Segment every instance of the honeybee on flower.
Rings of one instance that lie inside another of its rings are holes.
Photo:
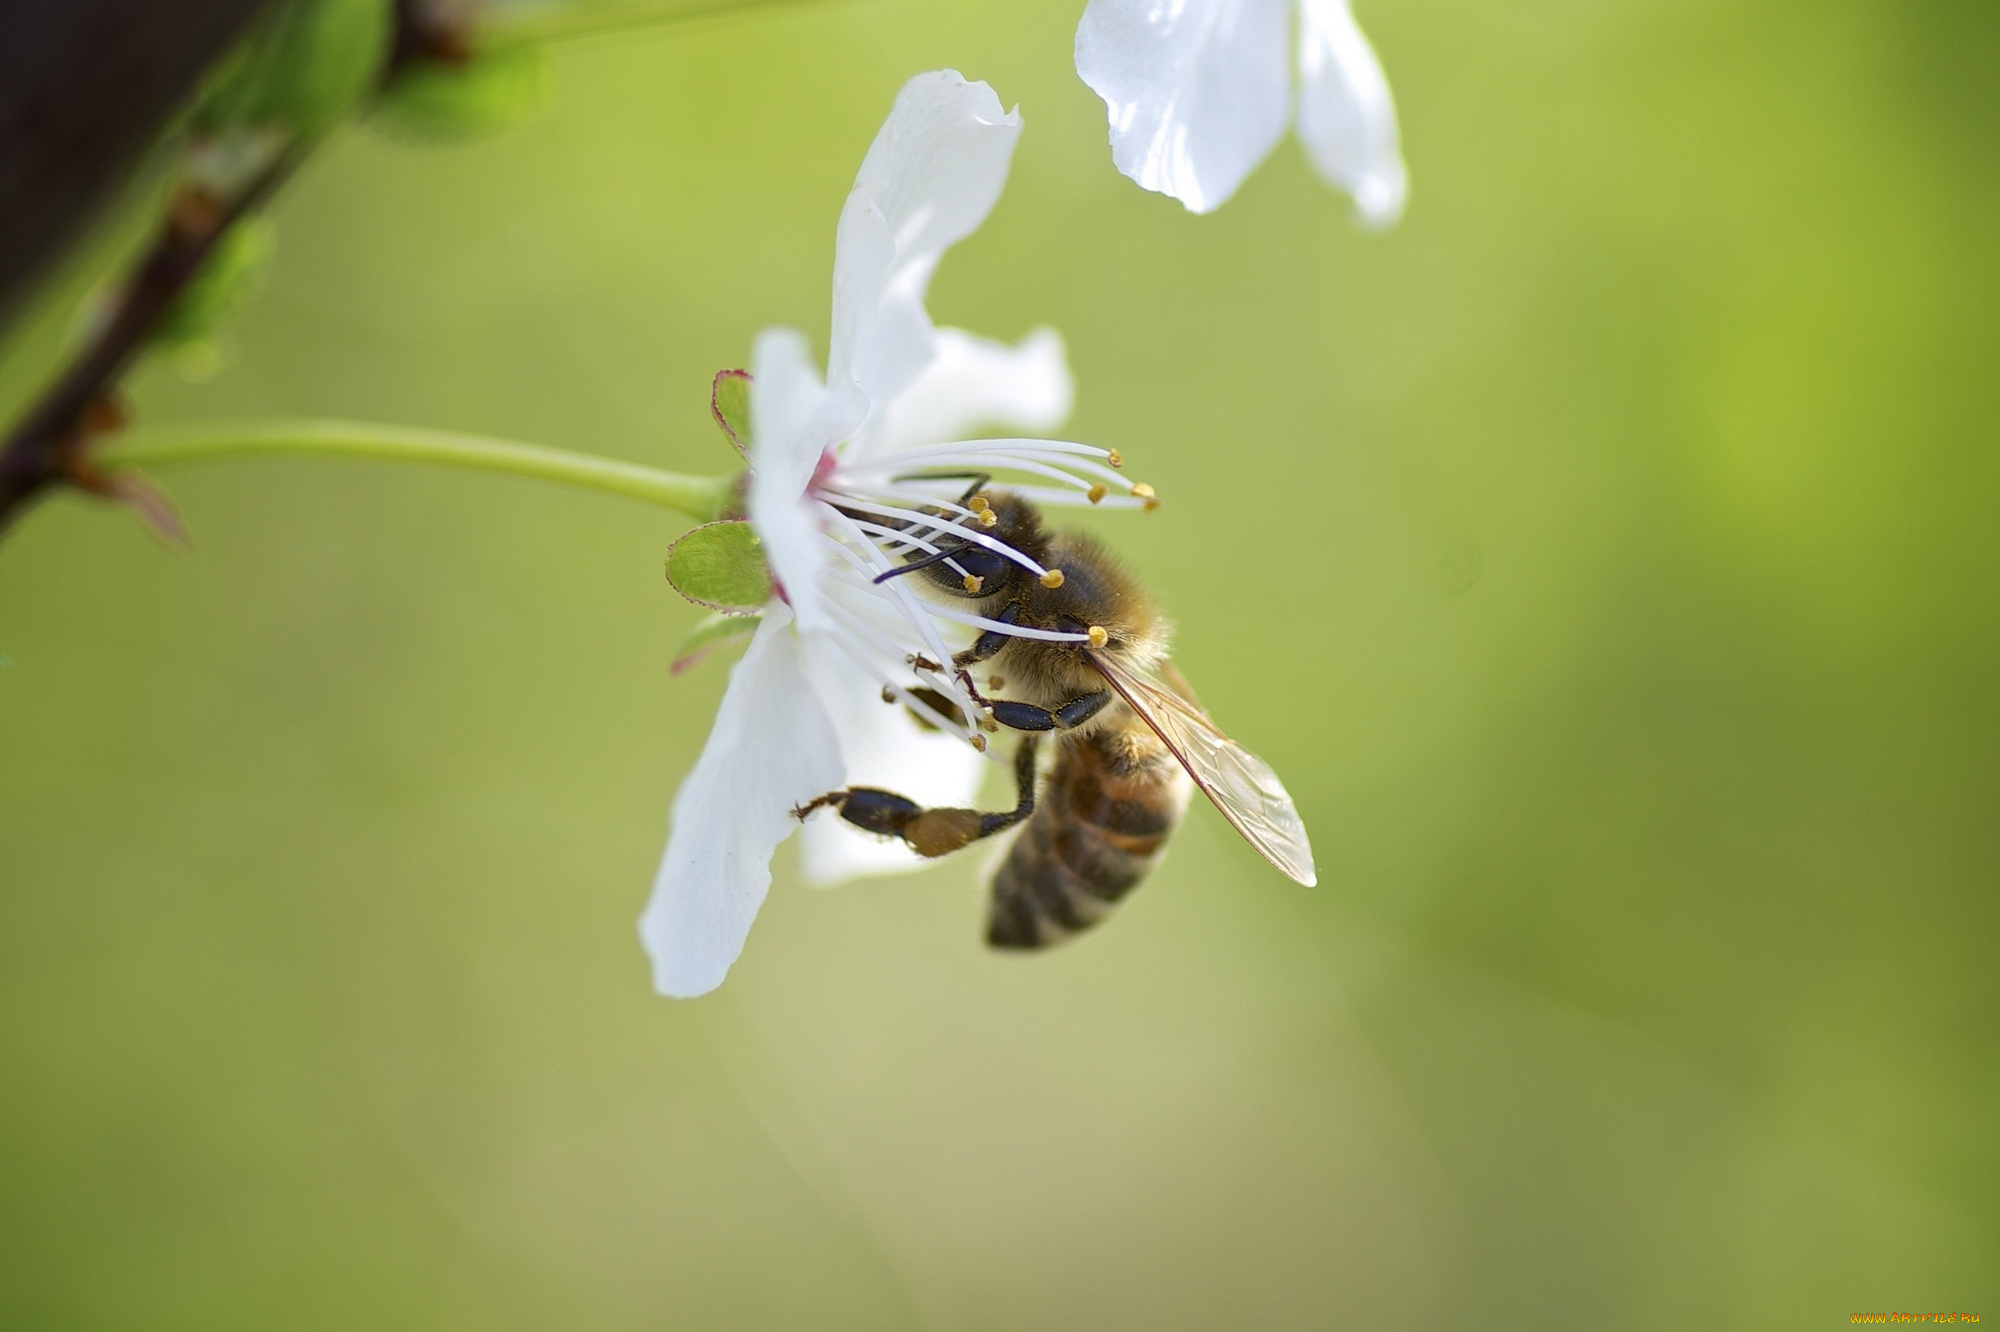
[[[669,839],[640,928],[661,993],[689,997],[715,988],[739,954],[769,885],[772,853],[800,825],[793,810],[834,789],[886,781],[934,805],[968,804],[984,767],[984,711],[964,673],[951,668],[952,640],[981,632],[1080,640],[1084,636],[1005,624],[922,596],[892,570],[953,546],[940,560],[972,580],[973,553],[1054,581],[1060,574],[989,535],[967,481],[1004,476],[1010,492],[1042,503],[1144,508],[1156,503],[1147,487],[1126,480],[1111,449],[1040,438],[962,439],[978,426],[1047,431],[1066,418],[1073,390],[1059,337],[1042,329],[1012,347],[931,323],[924,304],[929,279],[946,249],[979,227],[1000,196],[1022,123],[988,87],[947,69],[910,79],[868,152],[837,224],[828,371],[822,379],[799,332],[769,329],[756,340],[748,382],[747,521],[770,575],[749,646],[735,666],[706,746],[673,802]],[[807,828],[806,875],[821,882],[921,865],[911,850],[831,819]]]

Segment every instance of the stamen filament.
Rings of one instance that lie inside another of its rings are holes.
[[[898,476],[892,474],[906,472],[914,460],[919,467],[955,466],[971,470],[1012,467],[1026,460],[1053,463],[1124,485],[1124,479],[1114,470],[1108,470],[1097,459],[1110,464],[1112,469],[1122,466],[1123,458],[1114,451],[1052,441],[1011,440],[976,440],[899,451],[889,458],[866,459],[840,469],[841,478],[888,472],[892,481],[949,481],[957,478]]]
[[[1039,577],[1046,569],[1010,545],[975,531],[939,521],[933,517],[916,511],[875,504],[843,495],[842,504],[846,507],[887,517],[905,519],[930,532],[947,532],[971,543],[982,546],[1019,564]],[[842,513],[842,519],[851,524],[854,520]]]
[[[1088,642],[1089,634],[1044,630],[1006,622],[937,605],[930,605],[925,608],[930,614],[952,622],[988,630],[996,630],[1006,635],[1055,642]]]
[[[994,454],[965,454],[953,460],[966,466],[995,470],[1012,469],[1071,484],[1079,488],[1087,488],[1090,483],[1077,476],[1075,472],[1084,470],[1086,464],[1073,460],[1069,469],[1029,458]],[[1093,467],[1092,470],[1119,484],[1121,489],[1125,488],[1124,478],[1120,474],[1104,468]],[[890,484],[908,484],[929,478],[903,476],[890,478]],[[843,473],[835,475],[834,484],[843,487],[853,482]]]
[[[938,634],[935,625],[911,592],[896,581],[885,585],[902,607],[907,619],[921,634],[935,661],[948,661],[952,655]],[[886,558],[855,526],[855,520],[830,504],[822,503],[822,508],[833,517],[835,523],[845,528],[855,543],[875,558],[870,577],[890,567]],[[843,555],[860,553],[849,551],[845,542],[830,537],[834,546],[843,550]]]
[[[953,441],[896,450],[890,459],[901,465],[908,459],[933,460],[970,449],[1015,451],[1019,452],[1107,459],[1112,456],[1113,450],[1072,441],[1012,437]]]
[[[893,632],[877,624],[868,623],[871,614],[880,610],[880,600],[867,588],[836,582],[828,585],[829,592],[850,592],[861,598],[854,605],[839,596],[829,596],[829,604],[846,620],[849,631],[859,640],[882,654],[882,661],[867,668],[885,684],[892,684],[901,671],[909,669],[923,682],[952,697],[962,711],[974,708],[977,703],[954,677],[919,666],[911,669],[907,654]],[[854,656],[854,646],[851,642],[846,648],[849,656]]]
[[[863,673],[872,677],[901,703],[946,734],[955,734],[970,741],[974,732],[968,727],[953,723],[903,686],[897,683],[881,670],[862,660],[842,638],[836,635],[833,640],[840,651]],[[961,709],[968,717],[977,711],[966,700],[961,700]]]
[[[1147,501],[1123,494],[1108,494],[1095,504],[1091,504],[1085,492],[1062,490],[1040,487],[1022,486],[1010,488],[1011,493],[1039,504],[1056,507],[1090,507],[1100,509],[1140,509],[1159,504],[1157,500]]]

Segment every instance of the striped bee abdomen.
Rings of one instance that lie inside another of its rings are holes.
[[[1134,717],[1135,728],[1108,726],[1079,738],[1064,737],[1034,812],[998,866],[991,884],[987,939],[996,948],[1033,949],[1056,943],[1096,923],[1151,870],[1185,805],[1187,783],[1177,763]]]

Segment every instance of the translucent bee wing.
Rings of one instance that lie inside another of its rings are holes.
[[[1277,774],[1264,761],[1223,734],[1195,702],[1178,671],[1167,663],[1159,674],[1118,661],[1104,652],[1088,651],[1091,662],[1166,745],[1227,820],[1257,850],[1286,875],[1304,886],[1316,884],[1316,871],[1306,830],[1293,802]]]

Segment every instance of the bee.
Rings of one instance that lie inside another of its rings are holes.
[[[940,596],[968,600],[995,625],[951,661],[965,692],[986,711],[985,725],[1022,733],[1014,764],[1017,804],[1009,811],[926,808],[894,792],[861,786],[828,793],[793,811],[801,819],[824,807],[865,831],[900,838],[922,857],[940,856],[1019,827],[990,874],[986,938],[997,949],[1037,949],[1059,942],[1097,923],[1152,870],[1186,808],[1191,778],[1235,829],[1278,869],[1304,886],[1317,882],[1309,840],[1292,800],[1272,768],[1217,729],[1169,658],[1169,627],[1151,598],[1109,552],[1088,536],[1050,531],[1034,503],[1006,491],[980,495],[980,480],[966,498],[989,535],[1048,570],[1041,576],[986,546],[947,538],[934,553],[909,560],[877,579],[917,574]],[[961,720],[959,710],[936,690],[918,690],[930,707]],[[1054,738],[1055,757],[1045,779],[1038,780],[1039,740]],[[1020,629],[1068,635],[1061,641],[1022,635]],[[988,673],[987,695],[976,686],[974,667]]]

